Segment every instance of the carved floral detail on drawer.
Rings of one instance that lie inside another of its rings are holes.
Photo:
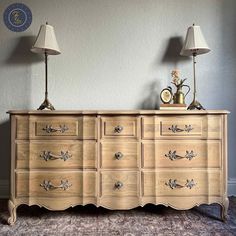
[[[185,127],[183,128],[178,127],[178,125],[173,125],[167,129],[171,130],[173,133],[182,132],[187,132],[188,133],[194,129],[192,126],[193,125],[185,125]]]
[[[60,185],[55,185],[49,180],[44,180],[43,183],[40,184],[40,186],[44,188],[47,191],[57,189],[61,189],[65,190],[69,189],[72,185],[68,180],[61,180],[61,181]]]
[[[67,151],[61,151],[59,155],[54,154],[50,151],[43,151],[41,155],[40,153],[40,157],[41,157],[46,161],[52,160],[56,160],[60,159],[65,161],[72,157],[72,155]]]
[[[178,188],[182,188],[186,187],[187,188],[192,189],[196,184],[193,179],[189,180],[190,179],[187,179],[185,184],[183,185],[179,184],[177,181],[177,179],[169,179],[169,181],[164,184],[167,186],[168,186],[172,189]]]
[[[190,151],[186,150],[186,154],[182,156],[176,153],[178,152],[176,150],[172,151],[170,150],[166,155],[165,153],[165,157],[166,157],[173,161],[175,160],[182,159],[186,158],[187,159],[190,161],[191,160],[195,157],[197,156],[197,152],[196,154],[193,150]]]
[[[58,132],[64,133],[70,129],[64,124],[65,125],[59,125],[59,127],[54,127],[51,125],[46,125],[46,127],[44,128],[41,129],[43,130],[47,133],[51,133]]]

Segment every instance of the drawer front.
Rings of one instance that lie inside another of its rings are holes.
[[[138,143],[134,142],[111,142],[113,143],[106,142],[101,144],[101,159],[100,163],[102,168],[137,168],[139,165],[139,147]]]
[[[30,119],[30,138],[35,139],[51,139],[52,137],[56,139],[95,139],[97,134],[96,121],[96,117],[90,117],[86,116],[82,117],[70,116],[46,116],[42,117],[36,116],[32,116]]]
[[[43,171],[33,171],[29,172],[23,171],[16,171],[16,197],[54,197],[54,198],[75,196],[88,197],[96,197],[96,172],[90,171],[78,172],[80,171],[63,171],[65,172],[53,171],[49,172]]]
[[[177,140],[160,140],[157,142],[153,142],[151,141],[142,143],[142,167],[146,168],[165,167],[189,167],[187,168],[196,167],[213,167],[217,168],[221,167],[221,160],[222,162],[221,153],[221,141],[217,140],[207,140],[209,141],[201,140],[185,140],[181,141]]]
[[[221,139],[222,135],[222,119],[221,115],[187,115],[183,116],[179,115],[171,115],[167,116],[142,117],[142,139],[157,139],[166,138],[170,139],[183,138],[196,138]]]
[[[78,120],[74,119],[50,119],[42,118],[44,119],[39,119],[35,121],[35,136],[78,136],[78,128],[79,124]]]
[[[183,169],[178,171],[176,170],[165,170],[167,171],[161,170],[156,172],[152,171],[146,171],[142,172],[142,182],[143,196],[187,196],[185,197],[192,196],[202,196],[209,195],[220,196],[222,191],[221,188],[222,185],[221,180],[221,173],[217,170],[213,171],[213,170],[209,171],[205,170],[191,170]]]
[[[202,120],[201,118],[195,118],[178,117],[174,118],[167,118],[160,121],[160,132],[161,136],[201,136],[203,127]]]
[[[107,138],[122,137],[137,138],[137,119],[136,117],[122,116],[115,116],[113,117],[102,117],[101,120],[101,129],[102,127],[101,134],[102,138]]]
[[[101,174],[100,181],[101,191],[100,193],[102,197],[109,196],[119,197],[134,196],[138,196],[138,189],[139,183],[138,176],[138,172],[134,171],[102,171]]]
[[[21,141],[16,143],[16,168],[77,168],[96,168],[97,153],[96,142],[87,140],[83,141],[59,141],[39,141],[23,142]]]

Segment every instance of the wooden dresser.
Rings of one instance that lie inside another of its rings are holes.
[[[188,209],[201,204],[219,203],[221,207],[221,218],[225,219],[228,207],[227,184],[227,111],[220,110],[198,111],[173,111],[141,110],[139,111],[10,111],[11,127],[11,193],[9,203],[10,217],[8,221],[12,225],[16,220],[16,209],[20,204],[37,205],[52,210],[61,210],[78,205],[92,204],[111,209],[129,209],[149,203],[160,204],[178,209]]]

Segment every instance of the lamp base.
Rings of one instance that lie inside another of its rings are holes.
[[[46,109],[51,110],[55,110],[54,106],[51,104],[47,98],[46,97],[44,101],[37,110],[42,110]]]
[[[189,105],[187,109],[190,110],[195,110],[193,109],[201,110],[205,110],[205,108],[200,104],[201,103],[196,100],[193,100],[191,104]]]

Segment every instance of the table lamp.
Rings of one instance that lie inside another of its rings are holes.
[[[196,56],[202,54],[208,53],[210,50],[205,40],[200,27],[193,24],[193,25],[188,28],[184,44],[182,49],[180,53],[180,55],[185,56],[192,56],[193,60],[193,69],[194,83],[193,100],[189,106],[188,107],[189,110],[197,109],[200,110],[205,110],[201,103],[197,101],[196,93],[196,74],[195,70],[196,60]]]
[[[50,110],[55,110],[54,106],[49,102],[48,97],[48,55],[57,55],[61,53],[56,39],[53,26],[49,25],[46,21],[46,25],[41,25],[38,35],[34,44],[31,50],[32,52],[37,53],[44,54],[45,60],[45,98],[43,102],[38,109],[39,110],[49,109]]]

